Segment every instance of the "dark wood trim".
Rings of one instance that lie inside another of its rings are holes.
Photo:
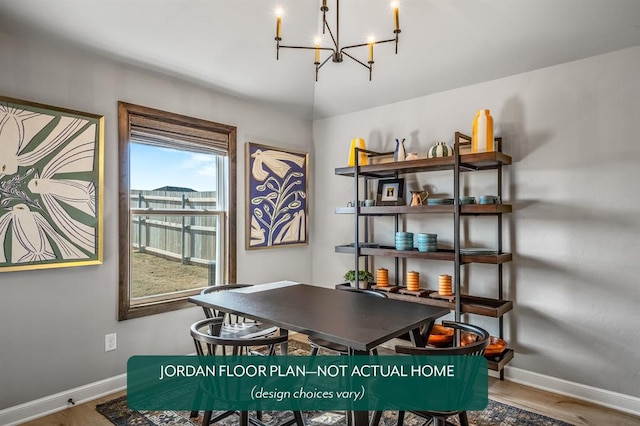
[[[125,320],[194,306],[186,300],[189,295],[182,295],[178,298],[145,304],[132,305],[130,301],[130,217],[129,176],[130,172],[129,147],[132,115],[148,118],[150,122],[161,122],[166,124],[165,128],[175,129],[175,135],[196,136],[200,138],[207,133],[215,133],[210,140],[219,139],[219,134],[228,136],[228,164],[229,174],[228,178],[229,188],[228,198],[227,237],[225,250],[227,265],[225,280],[235,283],[237,274],[237,249],[236,178],[237,163],[236,144],[237,131],[236,127],[123,102],[118,102],[119,208],[119,240],[118,245],[119,253],[118,320]]]
[[[237,283],[237,169],[237,130],[234,126],[228,135],[229,139],[229,147],[228,151],[229,165],[229,185],[228,200],[229,204],[228,208],[227,233],[228,263],[228,271],[227,283]]]
[[[129,210],[130,206],[129,193],[129,145],[130,123],[129,111],[124,103],[118,102],[118,152],[119,168],[118,172],[119,180],[119,195],[118,200],[119,224],[118,228],[119,236],[118,242],[119,258],[119,262],[118,309],[118,319],[121,320],[129,319],[130,307],[130,267]]]

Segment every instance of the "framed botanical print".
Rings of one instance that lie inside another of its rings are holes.
[[[246,186],[245,245],[246,249],[260,249],[308,244],[308,153],[300,152],[248,142],[246,146]]]
[[[102,116],[0,96],[0,272],[100,264],[103,258],[103,146],[104,120]]]

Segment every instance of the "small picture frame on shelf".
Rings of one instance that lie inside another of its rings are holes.
[[[382,179],[378,181],[377,194],[377,205],[385,206],[395,206],[404,204],[404,178],[399,178],[397,179]]]

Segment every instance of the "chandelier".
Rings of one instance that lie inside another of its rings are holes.
[[[331,29],[327,20],[327,13],[330,9],[327,5],[327,0],[322,0],[322,5],[320,9],[322,13],[322,34],[328,32],[333,43],[333,47],[322,47],[320,37],[316,37],[314,41],[314,46],[303,46],[281,45],[282,38],[281,36],[283,9],[276,10],[276,35],[275,39],[277,43],[276,59],[279,60],[279,52],[281,48],[300,49],[315,50],[315,80],[318,81],[318,70],[330,60],[336,63],[342,63],[345,56],[360,64],[369,70],[369,79],[371,82],[374,59],[374,46],[379,44],[395,42],[395,52],[397,55],[400,29],[399,26],[399,5],[398,1],[393,1],[391,5],[393,11],[395,28],[393,32],[395,34],[394,38],[378,41],[371,37],[369,38],[367,43],[355,44],[341,47],[340,42],[340,17],[339,0],[336,0],[336,21],[335,34]],[[368,59],[367,64],[351,55],[347,50],[362,47],[368,47]],[[321,61],[321,51],[328,52],[332,53]]]

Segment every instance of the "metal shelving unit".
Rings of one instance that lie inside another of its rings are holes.
[[[455,132],[454,156],[367,165],[358,165],[361,152],[372,158],[391,154],[355,148],[356,165],[352,167],[335,168],[335,175],[352,177],[354,182],[354,200],[360,200],[360,182],[363,178],[366,186],[368,181],[384,178],[397,178],[401,175],[448,170],[453,172],[454,194],[454,205],[390,206],[360,206],[357,201],[355,207],[339,207],[334,210],[338,214],[354,214],[354,243],[335,247],[336,253],[347,253],[354,256],[354,270],[359,270],[360,257],[365,257],[365,268],[368,268],[368,257],[373,256],[395,257],[396,286],[387,293],[390,298],[451,308],[454,313],[456,321],[460,321],[462,314],[470,313],[497,318],[499,322],[499,337],[504,337],[504,315],[513,309],[512,301],[503,300],[503,264],[512,261],[512,254],[503,252],[502,241],[502,214],[513,212],[511,204],[460,204],[461,182],[461,173],[485,170],[495,170],[497,178],[498,196],[502,198],[502,167],[512,163],[511,157],[501,152],[501,138],[496,138],[496,152],[460,154],[463,149],[471,145],[471,137]],[[394,218],[395,232],[400,231],[400,217],[414,214],[454,214],[454,250],[439,250],[435,252],[420,252],[416,250],[397,250],[393,247],[381,246],[369,241],[369,219],[379,216],[389,216]],[[430,296],[433,291],[403,292],[398,280],[399,262],[400,258],[449,261],[454,262],[454,302]],[[460,219],[465,216],[495,216],[497,220],[497,246],[495,254],[461,254]],[[461,266],[472,263],[493,264],[497,266],[497,298],[478,297],[461,293]],[[489,368],[499,371],[504,379],[503,367],[514,357],[513,349],[508,349],[498,357],[489,361]],[[360,242],[360,220],[364,217],[364,241]]]

